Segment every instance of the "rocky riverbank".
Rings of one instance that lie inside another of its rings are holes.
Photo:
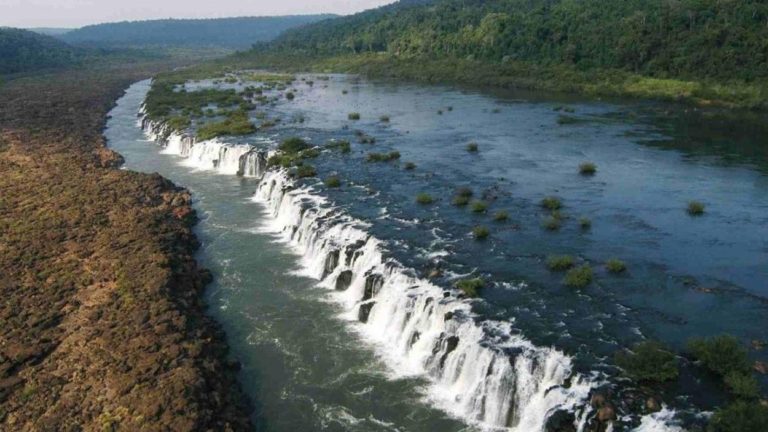
[[[117,169],[123,158],[106,148],[101,133],[109,110],[129,83],[150,75],[158,66],[71,72],[12,81],[0,89],[0,294],[0,430],[179,430],[250,430],[247,404],[236,381],[237,363],[227,359],[227,348],[222,330],[205,314],[201,294],[211,274],[198,266],[192,254],[199,245],[191,229],[196,220],[188,192],[158,175],[147,175]]]

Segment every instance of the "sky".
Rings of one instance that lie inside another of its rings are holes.
[[[120,21],[171,18],[208,18],[246,16],[258,16],[325,13],[349,14],[391,3],[395,0],[0,0],[0,26],[28,28],[39,27],[73,28],[91,24]]]

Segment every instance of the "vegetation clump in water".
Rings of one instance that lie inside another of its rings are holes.
[[[473,237],[477,240],[481,240],[485,239],[489,236],[490,232],[488,228],[484,226],[480,225],[479,226],[475,226],[472,231]]]
[[[552,271],[565,271],[571,268],[575,265],[575,261],[573,257],[569,255],[552,255],[547,257],[546,264],[548,269]]]
[[[508,220],[509,216],[508,212],[503,210],[496,212],[493,217],[494,221],[501,222]]]
[[[484,286],[484,280],[480,278],[473,278],[471,279],[464,279],[460,280],[455,283],[456,288],[460,289],[466,297],[475,298],[479,296],[479,292]]]
[[[597,165],[591,162],[584,162],[579,165],[579,171],[581,175],[588,176],[594,175],[597,171]]]
[[[704,214],[705,212],[705,205],[702,203],[698,201],[690,201],[687,206],[687,211],[689,215],[694,216],[700,216]]]
[[[326,178],[324,182],[327,187],[332,188],[337,188],[341,186],[341,181],[338,175],[333,175],[327,178]]]
[[[670,351],[659,342],[649,340],[638,343],[633,347],[631,351],[621,351],[615,354],[615,362],[623,369],[625,374],[636,381],[643,382],[661,382],[670,381],[676,379],[679,373],[676,355]]]
[[[549,196],[542,199],[541,204],[542,207],[551,211],[558,210],[562,208],[562,203],[560,199],[553,196]]]
[[[432,196],[426,193],[418,193],[416,197],[416,202],[420,204],[425,205],[431,204],[435,201],[434,200]]]
[[[477,213],[484,213],[487,209],[488,205],[487,203],[483,201],[477,200],[478,201],[473,201],[471,205],[472,212]]]
[[[616,274],[625,272],[627,268],[626,264],[622,261],[618,259],[613,258],[606,261],[605,267],[608,271]]]
[[[574,288],[583,288],[589,285],[593,279],[593,269],[587,264],[570,269],[566,274],[563,282],[566,286]]]
[[[228,114],[226,119],[220,122],[216,122],[206,123],[199,127],[196,134],[199,140],[205,141],[220,136],[224,136],[247,135],[256,132],[256,128],[249,118],[247,112],[240,110]]]
[[[479,151],[479,148],[477,143],[472,142],[472,143],[467,144],[466,149],[467,151],[471,153],[475,153]]]
[[[388,162],[396,160],[401,157],[400,153],[396,151],[393,151],[389,153],[369,153],[365,159],[369,162]]]
[[[412,162],[406,162],[404,165],[404,169],[407,170],[413,170],[416,168],[416,164]]]
[[[361,117],[359,113],[355,112],[353,112],[348,114],[348,119],[351,120],[360,120]]]

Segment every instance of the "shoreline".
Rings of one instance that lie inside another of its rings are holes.
[[[189,192],[156,174],[148,175],[120,169],[123,157],[106,146],[103,132],[109,112],[130,84],[165,69],[159,65],[140,65],[115,71],[69,71],[7,82],[0,89],[0,173],[0,223],[9,233],[0,244],[1,288],[6,299],[0,310],[3,325],[0,340],[0,426],[19,430],[80,427],[87,429],[251,430],[250,407],[236,377],[239,363],[228,359],[228,347],[221,326],[206,314],[202,295],[212,275],[193,258],[199,243],[192,229],[197,220]]]

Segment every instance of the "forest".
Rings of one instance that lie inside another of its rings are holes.
[[[609,2],[598,0],[445,0],[429,1],[417,0],[400,2],[351,16],[321,22],[288,31],[274,42],[258,49],[301,53],[354,54],[369,52],[385,52],[403,58],[459,58],[501,63],[520,61],[546,65],[571,65],[579,70],[616,69],[657,78],[708,79],[751,81],[768,77],[768,3],[758,0],[631,0]]]
[[[49,36],[41,35],[30,31],[11,28],[0,28],[0,75],[40,70],[72,65],[82,60],[83,52]]]

